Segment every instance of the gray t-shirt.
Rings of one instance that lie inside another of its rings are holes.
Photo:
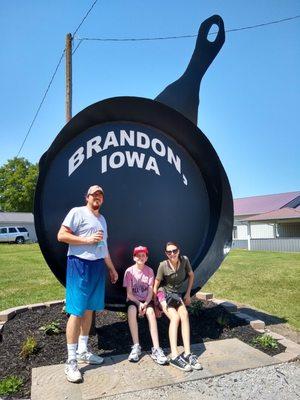
[[[108,255],[107,240],[107,224],[103,215],[95,216],[92,211],[90,211],[86,205],[81,207],[76,207],[71,209],[62,223],[63,226],[70,228],[73,233],[77,236],[84,237],[90,236],[100,230],[103,230],[103,240],[100,245],[98,243],[94,244],[69,244],[68,252],[68,256],[71,255],[88,260],[95,260],[103,258]]]
[[[175,272],[170,264],[171,263],[167,260],[161,262],[158,268],[156,278],[161,281],[160,288],[164,288],[165,290],[178,293],[181,289],[181,287],[186,278],[188,273],[192,271],[192,268],[189,261],[188,257],[182,256],[178,269]]]

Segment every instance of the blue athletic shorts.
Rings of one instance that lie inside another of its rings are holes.
[[[83,316],[85,311],[88,310],[99,311],[104,309],[105,284],[106,278],[106,269],[104,259],[94,260],[93,261],[81,259],[75,256],[68,256],[67,265],[66,288],[66,312],[76,316]]]

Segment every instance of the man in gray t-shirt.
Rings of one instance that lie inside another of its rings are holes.
[[[70,315],[67,325],[66,332],[68,352],[68,359],[64,369],[69,382],[80,382],[82,378],[77,363],[101,364],[104,359],[88,351],[87,346],[88,336],[91,324],[93,311],[104,309],[104,303],[106,268],[108,268],[112,284],[117,281],[118,275],[110,257],[107,245],[107,225],[104,217],[98,212],[103,202],[103,190],[99,185],[89,187],[86,197],[86,206],[76,207],[70,210],[63,222],[57,236],[59,241],[69,244],[67,259],[66,294],[66,310]]]

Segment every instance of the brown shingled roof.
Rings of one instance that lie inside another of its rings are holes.
[[[295,219],[299,219],[300,221],[300,210],[296,210],[292,208],[288,208],[286,207],[281,209],[253,216],[245,219],[244,221],[261,221],[276,220]]]
[[[282,208],[293,200],[300,195],[300,191],[295,192],[291,192],[278,194],[267,195],[261,196],[255,196],[244,198],[234,199],[234,215],[237,216],[259,214],[268,212],[276,210]]]

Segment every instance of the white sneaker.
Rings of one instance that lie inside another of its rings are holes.
[[[156,349],[154,348],[152,348],[151,358],[156,362],[161,365],[167,364],[168,360],[163,351],[160,347]]]
[[[182,357],[184,356],[178,355],[175,359],[171,359],[170,361],[170,365],[177,368],[182,370],[188,372],[192,371],[192,368],[190,364]]]
[[[80,363],[92,364],[99,365],[103,363],[104,362],[104,358],[90,352],[87,351],[82,353],[77,353],[76,356],[77,362]]]
[[[74,383],[83,381],[82,380],[82,376],[78,368],[77,361],[74,359],[71,360],[66,362],[65,367],[65,373],[68,381]]]
[[[128,360],[131,362],[138,362],[141,354],[141,346],[138,344],[136,344],[132,346],[132,349],[128,357]]]
[[[203,368],[201,364],[200,364],[196,355],[192,353],[186,356],[183,355],[184,360],[195,370],[202,370]]]

